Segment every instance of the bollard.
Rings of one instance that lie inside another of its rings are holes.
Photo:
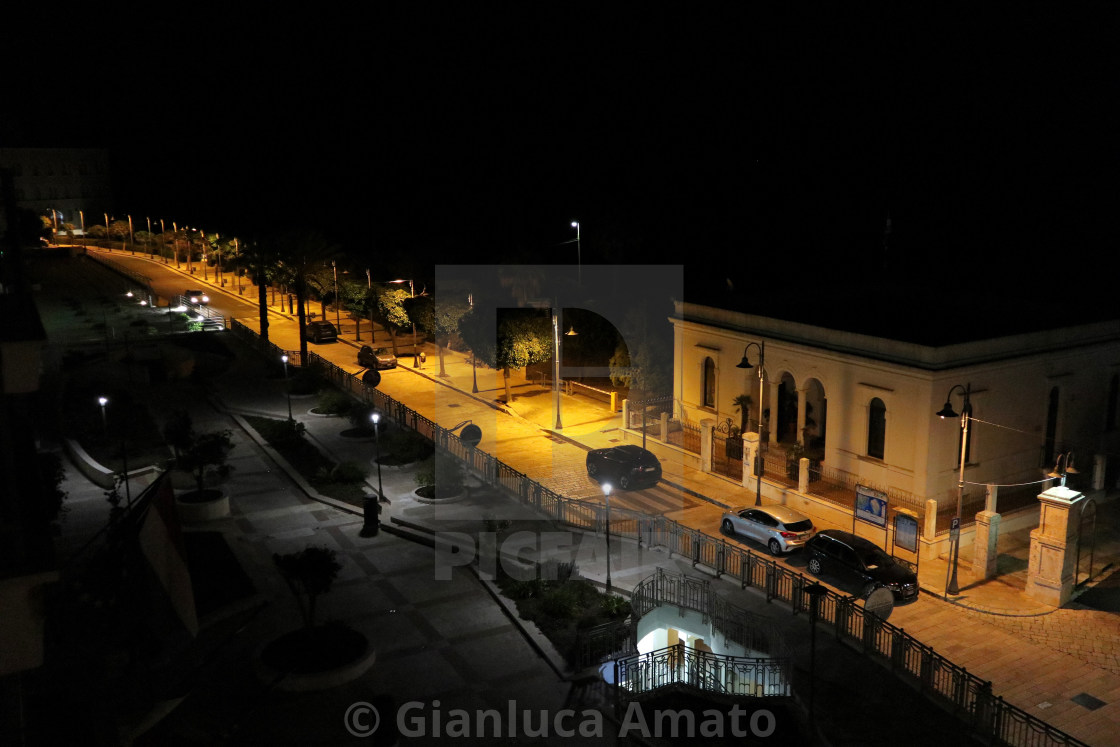
[[[363,525],[359,535],[362,537],[371,537],[375,536],[379,533],[380,523],[379,515],[381,510],[381,506],[376,496],[368,496],[364,498],[363,507]]]

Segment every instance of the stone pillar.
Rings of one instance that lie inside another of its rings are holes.
[[[806,495],[808,491],[810,459],[803,457],[799,461],[798,492]]]
[[[985,500],[985,512],[997,513],[998,486],[994,485],[986,485]]]
[[[1039,527],[1031,531],[1028,572],[1026,591],[1033,599],[1059,608],[1070,599],[1075,582],[1077,519],[1078,513],[1073,510],[1084,498],[1083,494],[1063,486],[1054,486],[1037,496],[1041,504]]]
[[[662,412],[660,416],[660,440],[664,443],[669,443],[669,414],[666,412]]]
[[[997,545],[1001,518],[1000,514],[986,510],[976,514],[974,546],[972,566],[973,577],[979,579],[990,579],[997,575]]]
[[[622,402],[622,426],[624,430],[631,428],[630,417],[630,403],[628,398],[624,398]]]
[[[1094,454],[1091,488],[1095,491],[1103,490],[1105,487],[1105,475],[1107,460],[1107,456],[1103,454]]]
[[[938,502],[934,499],[927,499],[925,505],[924,520],[922,530],[922,536],[926,543],[926,559],[933,559],[938,557],[937,546],[935,542],[936,538],[936,530],[938,507]]]
[[[700,421],[701,437],[700,467],[702,472],[711,472],[713,439],[715,420],[708,418]]]
[[[745,487],[757,486],[757,476],[754,469],[756,462],[756,457],[759,453],[760,437],[759,433],[755,432],[747,432],[743,438],[744,442],[743,447],[743,464],[742,485]]]
[[[807,403],[806,398],[807,393],[805,389],[797,389],[798,410],[797,415],[797,426],[796,440],[798,444],[804,445],[804,436],[806,420],[806,407]]]

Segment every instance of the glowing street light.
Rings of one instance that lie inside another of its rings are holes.
[[[575,228],[577,233],[576,241],[577,245],[577,279],[580,285],[582,281],[581,268],[581,257],[580,234],[580,223],[577,221],[572,221],[571,226]]]
[[[287,395],[288,413],[288,417],[289,421],[293,420],[291,406],[290,382],[288,379],[288,363],[289,359],[288,355],[285,354],[280,357],[284,366],[285,387]]]
[[[609,500],[612,487],[609,483],[603,483],[601,487],[605,497],[605,525],[606,547],[606,590],[609,594],[612,590],[611,565],[610,534],[610,504]]]
[[[960,532],[964,486],[964,470],[967,459],[969,436],[969,425],[971,418],[970,392],[971,384],[963,385],[957,384],[950,388],[945,405],[937,414],[941,419],[958,417],[951,405],[951,396],[959,388],[963,395],[963,401],[961,417],[961,444],[956,512],[950,534],[950,577],[947,582],[946,593],[955,595],[959,594],[958,575]]]
[[[761,422],[763,407],[764,377],[764,341],[760,343],[750,343],[745,347],[742,361],[735,367],[744,369],[752,367],[747,355],[749,350],[753,346],[759,348],[759,358],[757,369],[759,384],[758,417],[758,427],[759,441],[756,448],[754,469],[756,474],[756,506],[761,506],[761,478],[763,469],[761,449],[761,437],[762,431]]]

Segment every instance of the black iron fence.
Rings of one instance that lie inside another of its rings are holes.
[[[829,591],[819,598],[818,623],[830,628],[838,640],[842,640],[884,663],[898,676],[950,710],[980,736],[1000,745],[1081,745],[1085,744],[991,693],[991,683],[970,674],[912,636],[865,610],[856,599]],[[380,391],[365,386],[360,379],[311,352],[306,364],[316,366],[329,382],[371,404],[401,426],[415,430],[460,459],[478,477],[555,521],[597,533],[605,528],[605,506],[564,497],[486,453],[463,444],[457,436]],[[617,509],[611,510],[611,535],[630,538],[641,546],[660,547],[716,574],[737,580],[742,588],[753,587],[763,592],[768,603],[776,599],[789,604],[794,615],[809,612],[809,598],[804,589],[815,581],[751,550],[660,516],[649,516]],[[231,326],[234,333],[276,360],[284,352],[293,360],[299,358],[298,351],[281,351],[274,345],[261,346],[255,331],[235,320]]]

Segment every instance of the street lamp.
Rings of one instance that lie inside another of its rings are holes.
[[[103,213],[105,221],[106,231],[106,241],[109,251],[112,251],[111,241],[109,233],[109,218],[107,213]]]
[[[379,413],[375,412],[370,415],[375,431],[375,458],[378,468],[378,492],[376,497],[366,497],[363,503],[363,526],[359,533],[360,537],[371,537],[377,535],[379,531],[380,521],[379,516],[383,499],[379,453],[379,423],[380,417]]]
[[[576,240],[577,244],[577,280],[580,285],[582,281],[581,268],[581,257],[580,234],[580,223],[577,221],[572,221],[571,226],[575,228],[577,232],[577,236]]]
[[[1079,474],[1079,471],[1074,468],[1073,463],[1073,452],[1066,452],[1058,455],[1055,465],[1053,470],[1046,475],[1051,478],[1060,478],[1062,487],[1066,487],[1066,479],[1068,474]]]
[[[288,411],[288,415],[289,421],[293,420],[291,406],[290,383],[288,379],[288,364],[289,358],[287,354],[280,356],[284,366],[285,387],[287,395]]]
[[[135,255],[135,251],[133,229],[133,224],[132,220],[131,215],[128,215],[129,231],[129,243],[132,256]]]
[[[82,238],[82,245],[85,246],[86,244],[85,231],[84,214],[84,210],[79,210],[80,220],[81,224]]]
[[[106,397],[102,396],[97,399],[101,409],[101,414],[103,426],[103,433],[107,438],[107,429],[106,406],[109,400]]]
[[[967,456],[969,423],[971,419],[970,390],[970,383],[963,386],[959,384],[953,386],[949,391],[945,405],[937,414],[941,419],[958,417],[951,405],[951,398],[955,390],[960,389],[963,395],[963,401],[961,417],[961,444],[956,512],[950,534],[950,576],[946,586],[946,594],[959,595],[958,575],[960,526],[961,520],[964,485],[964,470]]]
[[[337,265],[336,261],[332,260],[331,262],[333,274],[334,286],[334,303],[336,310],[336,326],[338,329],[338,334],[341,335],[340,312]]]
[[[560,326],[559,317],[559,308],[553,310],[552,318],[554,337],[553,396],[554,400],[555,418],[555,429],[558,430],[562,429],[560,394],[560,359],[559,330]],[[579,334],[571,327],[569,331],[565,333],[565,336],[575,336]]]
[[[611,490],[611,486],[608,482],[601,485],[605,498],[605,511],[606,515],[605,522],[606,550],[606,590],[609,594],[612,590],[611,567],[610,534],[610,504],[609,499]]]
[[[757,347],[759,351],[759,358],[757,366],[757,371],[759,383],[758,418],[758,429],[759,439],[756,449],[754,466],[756,475],[756,506],[762,505],[761,496],[762,456],[761,452],[762,442],[761,437],[762,431],[761,422],[763,410],[764,375],[764,341],[759,343],[749,343],[744,349],[743,357],[737,368],[745,369],[753,367],[748,358],[748,352],[751,347]]]
[[[380,413],[374,411],[371,415],[371,421],[373,422],[375,431],[375,461],[377,462],[378,480],[378,501],[380,502],[383,498],[381,467],[379,455],[379,429]]]

